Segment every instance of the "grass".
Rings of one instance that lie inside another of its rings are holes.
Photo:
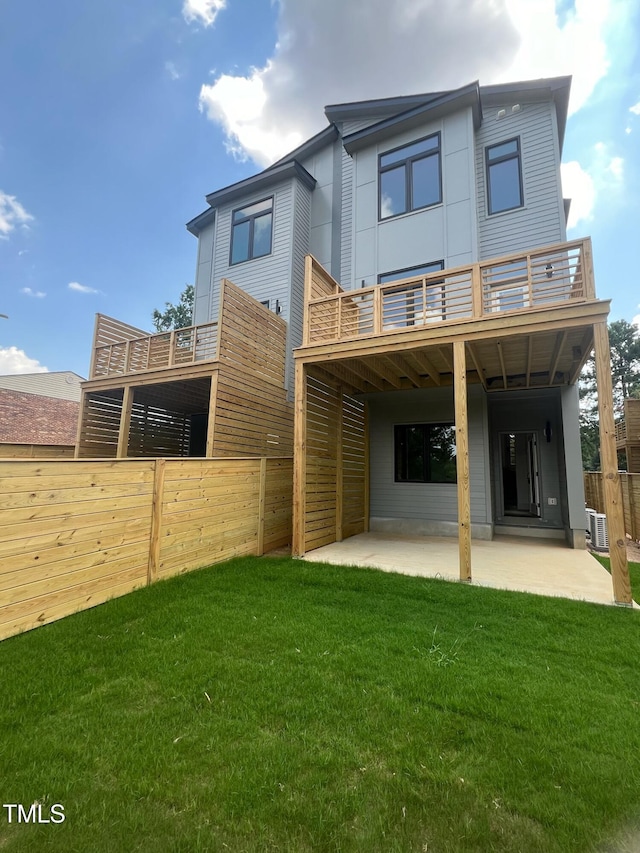
[[[640,563],[629,562],[628,566],[630,582],[632,593],[636,597],[640,595]],[[594,552],[593,555],[609,572],[611,571],[610,562],[610,558],[602,556]]]
[[[8,824],[4,808],[0,814],[0,851],[180,851],[393,853],[397,851],[545,851],[613,850],[613,840],[640,827],[639,612],[356,569],[316,565],[287,559],[243,558],[154,586],[0,644],[0,671],[3,675],[0,721],[0,803],[42,803],[45,816],[53,803],[64,804],[66,819],[61,825]]]

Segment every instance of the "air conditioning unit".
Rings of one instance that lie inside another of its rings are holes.
[[[593,513],[591,520],[591,539],[592,547],[598,550],[607,550],[609,546],[608,533],[607,528],[606,515],[602,513]]]
[[[585,510],[586,519],[586,525],[585,530],[590,536],[591,532],[591,520],[592,516],[596,514],[596,510],[587,507]]]

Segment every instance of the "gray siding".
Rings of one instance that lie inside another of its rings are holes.
[[[457,518],[457,488],[455,484],[395,483],[394,478],[394,424],[450,422],[454,421],[454,405],[452,388],[390,392],[368,396],[369,408],[370,462],[370,514],[372,518],[390,518],[456,522]],[[488,497],[489,472],[488,467],[488,437],[486,399],[480,386],[472,386],[468,392],[469,450],[471,489],[471,514],[473,523],[491,523],[491,503]]]
[[[492,435],[493,471],[495,482],[495,523],[504,523],[501,513],[501,470],[499,436],[500,432],[535,432],[538,439],[541,518],[534,521],[535,527],[562,528],[566,520],[565,500],[566,486],[562,481],[564,447],[562,437],[559,389],[552,389],[546,392],[534,390],[512,393],[507,392],[489,396],[489,413]],[[548,420],[552,431],[551,440],[547,442],[543,433]],[[549,505],[549,498],[556,498],[557,505]]]
[[[538,103],[522,103],[520,112],[511,113],[511,104],[492,107],[484,116],[482,125],[476,137],[476,164],[477,210],[480,259],[495,257],[566,240],[566,234],[560,177],[560,166],[555,109],[552,102]],[[521,141],[522,172],[524,196],[524,207],[488,216],[487,209],[485,147],[519,136]],[[506,117],[497,119],[499,109],[506,109]]]
[[[342,148],[341,154],[342,162],[341,219],[341,247],[340,268],[338,280],[344,289],[352,289],[354,286],[352,272],[353,218],[354,184],[354,163],[350,155]]]
[[[283,318],[289,322],[290,302],[290,282],[293,233],[293,181],[286,181],[270,191],[247,196],[241,201],[221,207],[217,210],[212,283],[212,295],[209,308],[209,319],[218,320],[220,280],[226,277],[258,301],[269,300],[272,310],[278,300]],[[231,218],[233,210],[251,204],[269,196],[274,196],[272,252],[269,256],[231,265],[229,261],[231,238]]]
[[[81,394],[81,384],[84,380],[79,375],[69,371],[54,372],[45,372],[30,374],[16,374],[0,376],[0,388],[13,391],[66,400],[79,401]]]
[[[331,268],[333,244],[334,190],[334,146],[327,146],[302,164],[306,170],[315,177],[317,184],[311,196],[311,205],[308,220],[309,235],[308,240],[308,250],[331,274]]]
[[[359,151],[354,155],[355,169],[355,195],[353,207],[353,247],[343,246],[343,254],[350,248],[353,260],[351,281],[343,274],[342,285],[358,289],[363,281],[368,286],[376,283],[379,274],[442,260],[447,268],[474,261],[477,257],[477,242],[474,156],[475,152],[471,111],[466,109],[444,118],[398,134],[393,138]],[[437,132],[441,133],[442,203],[380,221],[378,217],[378,158],[379,154]],[[343,226],[343,235],[350,233]]]
[[[194,325],[209,322],[211,318],[211,294],[215,225],[215,221],[200,232],[198,239],[198,245],[194,292]]]

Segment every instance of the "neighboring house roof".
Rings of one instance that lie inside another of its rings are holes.
[[[72,371],[61,371],[57,372],[45,372],[30,374],[0,375],[0,389],[12,390],[29,394],[67,400],[79,401],[81,394],[81,384],[85,379]]]
[[[79,411],[79,401],[69,400],[5,389],[0,389],[0,443],[10,444],[75,445]]]

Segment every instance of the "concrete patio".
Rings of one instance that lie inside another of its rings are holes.
[[[472,576],[474,585],[560,597],[609,605],[614,604],[611,576],[588,551],[570,549],[560,541],[510,536],[497,536],[493,541],[473,540],[471,550]],[[378,533],[365,533],[307,552],[305,560],[341,565],[358,565],[418,576],[440,578],[453,581],[459,581],[458,539],[445,537],[411,537]]]

